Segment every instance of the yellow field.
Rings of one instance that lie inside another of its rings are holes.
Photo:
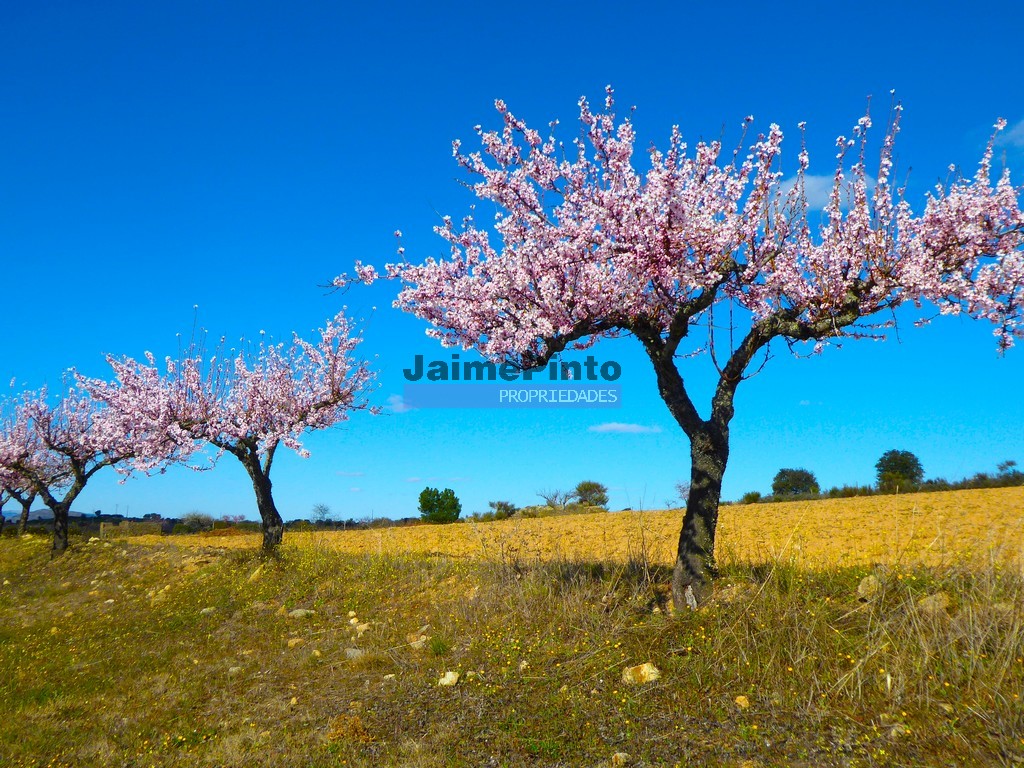
[[[902,562],[934,565],[965,560],[1024,560],[1024,487],[767,504],[722,506],[717,541],[717,555],[727,560],[758,561],[792,558],[806,565],[825,564],[851,565]],[[595,514],[490,522],[369,530],[286,534],[285,542],[302,546],[327,546],[350,553],[420,553],[524,563],[561,557],[620,562],[645,555],[651,563],[671,564],[682,518],[681,510]],[[258,535],[209,538],[201,535],[175,537],[175,542],[188,546],[258,547]],[[159,537],[137,537],[138,543],[168,541]]]

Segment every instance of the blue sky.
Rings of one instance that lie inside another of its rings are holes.
[[[0,253],[3,291],[0,380],[28,387],[57,384],[67,366],[106,376],[103,354],[172,353],[194,323],[229,337],[311,331],[345,302],[366,330],[363,351],[380,369],[379,403],[402,392],[401,372],[417,354],[446,358],[451,353],[424,336],[425,324],[390,308],[396,286],[384,282],[339,296],[319,288],[358,259],[379,265],[393,258],[397,228],[411,260],[444,255],[444,243],[430,231],[440,215],[462,216],[472,202],[450,153],[453,138],[472,144],[474,124],[495,125],[494,98],[541,127],[556,117],[571,138],[579,95],[598,100],[610,82],[622,107],[634,106],[640,146],[662,143],[677,122],[688,139],[732,137],[745,114],[783,126],[793,162],[797,122],[807,120],[812,172],[830,174],[835,135],[849,132],[871,94],[882,116],[893,88],[906,107],[897,168],[912,168],[909,199],[916,205],[952,162],[972,173],[994,121],[1002,115],[1018,132],[1001,145],[1018,185],[1024,177],[1024,99],[1018,45],[1024,14],[1014,2],[984,4],[875,2],[857,5],[733,3],[724,11],[707,4],[563,4],[523,8],[492,4],[192,3],[8,3],[0,13]],[[423,486],[453,487],[468,512],[485,509],[489,499],[536,503],[536,491],[597,479],[610,487],[612,508],[659,508],[688,474],[688,443],[660,400],[639,344],[624,339],[600,343],[591,354],[621,362],[623,406],[615,411],[416,410],[375,417],[359,414],[345,427],[309,437],[310,460],[282,456],[274,468],[275,497],[285,518],[305,517],[321,501],[342,517],[413,516]],[[921,330],[903,316],[898,341],[849,343],[813,359],[792,359],[781,345],[768,367],[740,388],[724,496],[767,490],[779,467],[811,468],[823,485],[872,482],[874,461],[890,447],[915,451],[929,476],[960,477],[1012,458],[1024,463],[1023,348],[998,358],[989,326],[946,317]],[[199,474],[182,469],[120,485],[113,473],[96,476],[75,508],[177,516],[189,511],[256,516],[252,492],[242,467],[228,457],[215,471]],[[713,369],[702,359],[686,362],[685,378],[705,403]],[[609,422],[633,425],[628,432],[609,430]]]

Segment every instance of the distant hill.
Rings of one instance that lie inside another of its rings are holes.
[[[45,509],[32,510],[29,515],[29,521],[53,521],[53,512],[44,508]],[[15,520],[19,518],[21,513],[20,510],[4,509],[2,515],[9,520]],[[93,517],[92,513],[84,513],[80,511],[71,510],[69,513],[69,518]]]

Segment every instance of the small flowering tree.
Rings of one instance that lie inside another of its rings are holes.
[[[290,344],[261,342],[247,350],[207,355],[200,340],[192,344],[177,360],[168,358],[161,370],[150,353],[143,363],[130,358],[107,358],[115,373],[115,382],[90,382],[90,392],[145,431],[173,434],[181,452],[191,451],[204,442],[239,459],[252,482],[262,523],[264,551],[273,551],[282,541],[284,525],[273,498],[270,474],[276,451],[282,445],[308,457],[299,439],[305,431],[328,428],[347,420],[351,411],[370,409],[366,397],[374,377],[367,364],[352,357],[360,338],[351,334],[350,323],[340,313],[320,331],[320,339],[314,345],[294,335]]]
[[[18,502],[22,508],[18,519],[17,528],[17,535],[22,536],[26,531],[29,516],[31,511],[31,507],[37,496],[31,485],[14,472],[7,471],[0,467],[0,487],[2,491],[0,508],[8,501],[12,500]]]
[[[991,142],[974,177],[934,189],[917,215],[891,180],[900,109],[896,106],[882,142],[876,180],[870,178],[865,160],[870,117],[861,118],[850,139],[840,137],[831,195],[818,224],[813,223],[805,185],[810,157],[801,148],[793,182],[787,184],[780,169],[783,132],[774,124],[745,151],[724,154],[720,142],[699,143],[692,151],[674,128],[665,151],[651,149],[649,169],[643,174],[635,168],[633,122],[615,119],[610,89],[604,112],[595,113],[585,99],[580,101],[581,136],[568,148],[532,129],[497,101],[503,129],[493,132],[477,128],[484,151],[466,154],[454,143],[456,161],[476,180],[471,189],[496,210],[493,228],[467,217],[459,226],[447,217],[437,231],[451,246],[449,260],[388,265],[388,275],[405,283],[395,305],[432,323],[435,338],[527,367],[542,364],[564,349],[588,347],[603,337],[631,334],[642,344],[654,368],[660,396],[690,441],[690,488],[673,577],[673,598],[677,606],[698,604],[714,571],[713,553],[722,480],[729,454],[729,431],[737,386],[765,361],[770,342],[812,342],[816,351],[831,340],[880,334],[881,325],[868,319],[905,304],[937,306],[942,313],[964,313],[993,321],[1001,350],[1020,337],[1024,286],[1021,209],[1007,173],[991,180]],[[719,379],[706,411],[693,402],[682,373],[702,353],[714,363]],[[368,282],[377,276],[372,266],[356,264],[357,277]]]
[[[3,415],[4,421],[0,428],[0,477],[0,510],[10,499],[21,503],[22,509],[18,522],[17,531],[18,536],[24,535],[32,505],[36,497],[36,493],[32,489],[31,485],[20,475],[10,467],[3,463],[4,459],[12,459],[14,445],[8,442],[13,426],[14,411],[15,407],[13,402],[9,401],[5,405]]]
[[[144,433],[111,409],[105,407],[78,386],[70,386],[57,402],[52,402],[46,389],[27,393],[7,404],[0,444],[0,470],[4,484],[23,507],[19,529],[22,533],[33,501],[37,494],[52,512],[54,517],[53,554],[59,554],[68,548],[68,520],[71,507],[93,475],[108,466],[129,474],[131,467],[154,467],[172,459],[176,446],[158,434]]]

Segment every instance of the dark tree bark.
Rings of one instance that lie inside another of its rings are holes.
[[[673,603],[677,609],[698,606],[709,594],[711,581],[716,574],[714,549],[722,482],[729,456],[729,426],[735,412],[734,401],[737,388],[747,375],[747,369],[771,340],[780,337],[793,341],[829,338],[836,335],[836,329],[853,324],[860,318],[859,296],[870,292],[871,283],[860,280],[833,315],[811,322],[801,321],[798,309],[783,310],[755,322],[735,348],[730,348],[728,358],[723,366],[715,355],[713,335],[709,339],[709,352],[720,375],[711,403],[710,419],[703,419],[691,399],[676,363],[676,353],[681,343],[689,334],[692,322],[713,304],[730,271],[742,268],[734,263],[730,269],[723,268],[722,282],[708,288],[679,309],[666,328],[660,321],[615,319],[580,323],[567,334],[546,340],[545,353],[524,356],[523,367],[546,364],[552,355],[565,349],[572,341],[613,328],[631,332],[641,341],[654,367],[660,396],[691,442],[691,486],[679,539],[672,583]]]
[[[710,582],[717,574],[714,555],[714,548],[722,481],[729,454],[728,439],[717,432],[713,424],[707,424],[691,436],[691,486],[677,548],[677,556],[673,572],[672,588],[673,602],[678,609],[684,606],[694,608],[706,599]]]
[[[659,329],[634,325],[630,328],[643,343],[654,366],[660,395],[690,441],[691,474],[690,489],[678,544],[672,582],[673,603],[677,609],[697,607],[709,595],[711,582],[716,573],[714,549],[722,482],[729,456],[729,425],[734,415],[735,392],[752,358],[779,332],[774,321],[756,324],[731,354],[725,366],[719,369],[719,381],[712,399],[710,419],[702,419],[687,392],[684,381],[676,365],[675,354],[679,344],[688,332],[690,318],[705,307],[710,298],[701,298],[677,316],[667,335],[663,336]]]
[[[284,522],[276,507],[272,494],[272,485],[269,474],[273,458],[274,449],[269,450],[265,459],[261,462],[255,446],[239,447],[235,454],[241,461],[251,479],[262,524],[263,538],[262,548],[265,553],[270,554],[275,552],[283,540]]]
[[[69,512],[74,502],[84,489],[88,480],[101,468],[111,463],[110,461],[97,464],[88,470],[84,470],[78,465],[72,465],[73,482],[61,499],[57,499],[47,485],[37,482],[35,486],[36,493],[41,496],[45,504],[51,511],[54,517],[53,525],[54,527],[51,557],[56,557],[62,554],[68,549],[69,543],[68,530]]]
[[[22,509],[19,517],[17,529],[17,534],[20,538],[26,534],[32,504],[37,496],[34,492],[25,496],[19,497],[15,497],[17,501],[21,504]]]
[[[64,553],[67,549],[69,544],[68,539],[68,525],[70,501],[56,503],[51,507],[54,517],[53,523],[54,527],[53,541],[51,553],[51,557],[56,557]]]

